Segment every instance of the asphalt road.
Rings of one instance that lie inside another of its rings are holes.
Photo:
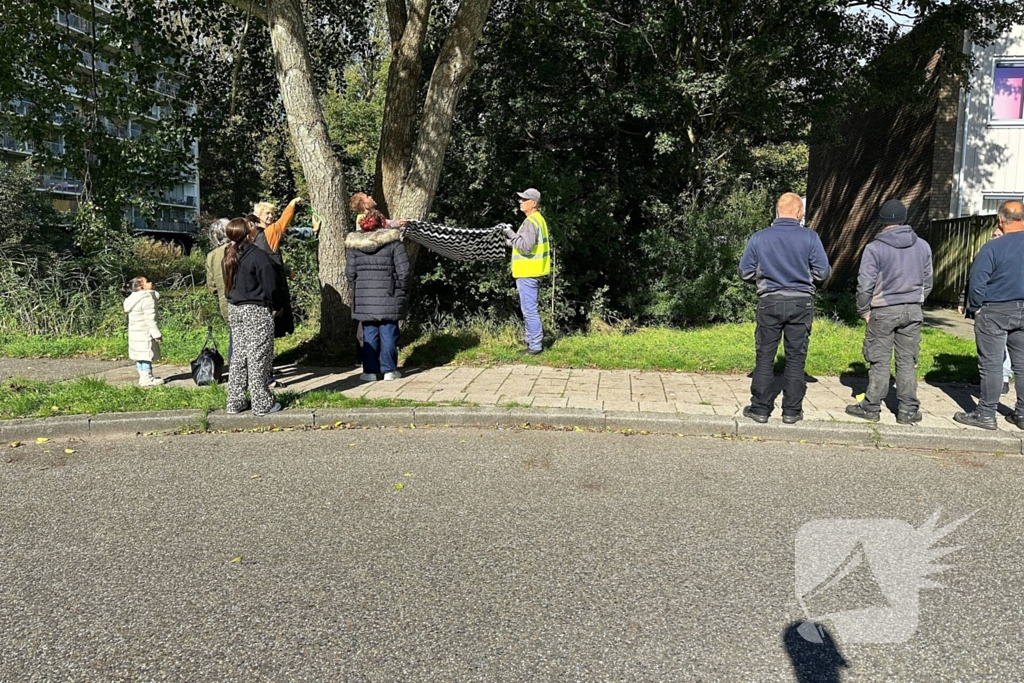
[[[1024,681],[1022,494],[1024,459],[666,437],[567,432],[393,429],[177,436],[0,447],[0,681],[833,681]],[[796,570],[827,556],[844,532],[824,520],[901,520],[919,528],[940,509],[940,525],[975,513],[937,544],[960,547],[941,560],[953,566],[935,579],[945,587],[906,591],[877,549],[884,528],[865,535],[859,551],[870,558],[823,593],[803,600],[823,628],[808,640],[793,630],[807,618],[796,598]],[[899,602],[905,643],[864,643],[826,614]]]

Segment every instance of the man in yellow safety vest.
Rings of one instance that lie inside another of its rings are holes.
[[[542,329],[538,302],[540,278],[549,275],[551,271],[551,259],[549,233],[546,222],[539,210],[541,195],[538,190],[531,188],[518,193],[520,210],[527,216],[517,232],[507,227],[505,233],[512,250],[511,270],[516,282],[526,329],[525,338],[527,348],[519,353],[538,356],[542,351]]]

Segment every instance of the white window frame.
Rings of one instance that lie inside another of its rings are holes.
[[[987,115],[989,128],[1007,128],[1024,127],[1024,116],[1020,119],[994,119],[994,106],[996,74],[997,69],[1002,68],[1024,68],[1024,56],[1011,56],[1007,55],[996,58],[993,65],[991,75],[991,91],[989,94],[987,105],[988,111]]]
[[[982,203],[979,209],[979,215],[995,215],[998,209],[991,210],[991,214],[985,212],[984,205],[987,200],[994,200],[1001,203],[1008,200],[1013,200],[1024,201],[1024,192],[1015,192],[994,193],[983,193],[982,198]]]

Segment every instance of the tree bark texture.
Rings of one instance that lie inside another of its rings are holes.
[[[393,56],[387,87],[375,193],[382,206],[386,206],[393,217],[423,219],[428,215],[437,189],[459,96],[466,82],[477,66],[474,57],[491,5],[491,0],[462,0],[450,27],[432,73],[423,105],[418,100],[423,58],[423,45],[431,0],[387,0]],[[420,124],[417,132],[415,124],[418,119]],[[395,26],[404,19],[404,26]]]
[[[425,219],[435,197],[447,148],[450,141],[452,124],[461,92],[477,65],[474,57],[491,5],[491,0],[462,0],[445,40],[431,76],[424,104],[420,128],[410,160],[407,175],[399,194],[398,213]]]
[[[392,41],[392,59],[387,78],[385,103],[375,179],[374,195],[384,213],[391,216],[398,207],[398,201],[405,178],[415,137],[415,123],[418,119],[420,110],[418,96],[423,66],[423,49],[432,1],[430,0],[403,0],[386,0],[390,36]],[[411,218],[422,218],[422,216],[403,216]]]
[[[267,16],[280,90],[292,138],[308,187],[312,206],[322,219],[318,242],[319,274],[321,295],[320,338],[335,349],[345,348],[351,335],[351,298],[345,274],[345,236],[349,229],[346,209],[347,195],[341,162],[332,149],[321,105],[312,81],[312,67],[300,0],[271,0],[267,5]]]

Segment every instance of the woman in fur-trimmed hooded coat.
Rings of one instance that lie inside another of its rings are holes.
[[[398,322],[405,310],[410,273],[409,262],[399,229],[387,228],[387,220],[378,211],[370,211],[361,221],[362,232],[350,232],[346,238],[347,257],[346,274],[349,286],[353,294],[352,318],[363,323],[363,372],[361,379],[374,382],[382,372],[385,380],[396,379],[401,376],[397,369]]]

